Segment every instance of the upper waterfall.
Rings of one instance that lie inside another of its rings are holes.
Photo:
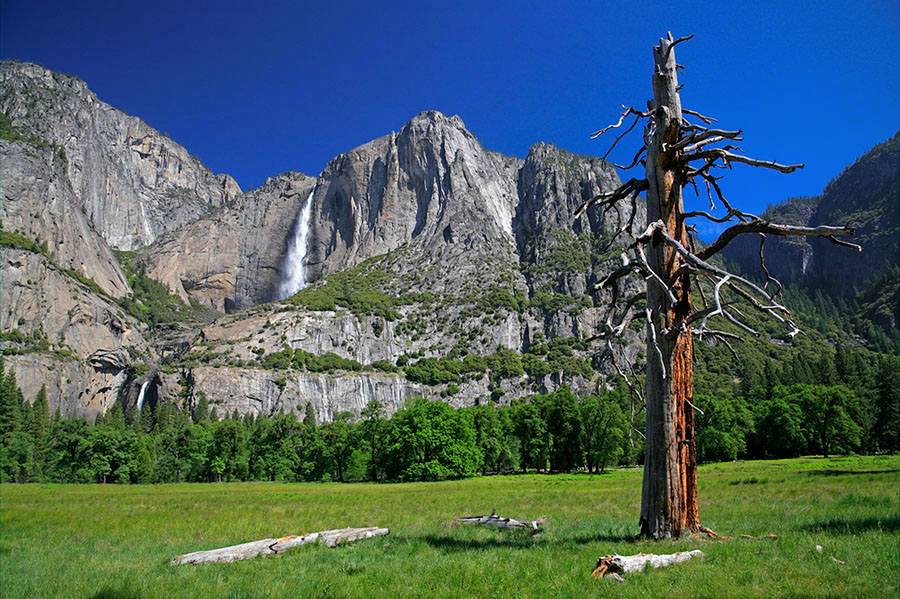
[[[289,242],[287,252],[284,259],[282,269],[282,279],[278,287],[278,299],[282,299],[290,296],[306,286],[307,282],[304,263],[307,253],[310,220],[314,194],[316,188],[314,187],[307,198],[304,206],[298,214],[294,228],[294,232]]]

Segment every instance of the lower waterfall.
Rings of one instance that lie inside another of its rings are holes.
[[[142,406],[144,401],[146,389],[150,381],[148,380],[142,384],[139,394],[136,407],[139,412],[142,408]]]

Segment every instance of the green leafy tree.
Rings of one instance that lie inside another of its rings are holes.
[[[90,448],[89,438],[90,430],[87,422],[82,418],[63,419],[59,417],[51,428],[48,439],[47,450],[50,463],[50,479],[55,482],[83,483],[91,480],[91,473],[89,468]]]
[[[219,472],[213,471],[219,481],[247,480],[248,476],[249,462],[249,452],[247,444],[247,435],[242,421],[234,418],[216,422],[212,428],[212,443],[211,454],[213,458],[221,461],[224,466]]]
[[[362,411],[361,416],[360,428],[361,438],[366,445],[369,453],[368,464],[368,479],[375,481],[380,480],[385,470],[385,459],[386,455],[385,444],[390,423],[384,416],[384,410],[382,404],[376,400],[371,400]]]
[[[805,385],[794,385],[782,392],[788,393],[792,401],[800,406],[804,414],[804,426],[807,431],[806,436],[810,450],[821,452],[826,458],[832,452],[849,453],[859,447],[861,429],[852,416],[858,413],[859,405],[855,394],[845,386]]]
[[[589,395],[581,399],[580,407],[584,429],[583,444],[585,466],[589,472],[604,471],[607,464],[616,464],[624,455],[624,447],[628,425],[628,421],[621,407],[625,400],[625,393],[620,389],[605,392],[602,396]]]
[[[696,413],[697,441],[697,457],[702,462],[735,460],[739,454],[743,454],[747,449],[746,434],[753,429],[753,416],[743,397],[724,399],[711,394],[696,394],[693,402],[702,412]]]
[[[455,410],[444,402],[427,400],[422,397],[408,400],[394,416],[388,444],[389,464],[388,476],[402,480],[433,480],[450,477],[469,476],[475,473],[481,461],[481,456],[476,443],[476,436],[470,412]]]
[[[530,468],[540,471],[546,469],[549,452],[548,432],[546,422],[537,403],[517,403],[513,409],[513,421],[514,433],[519,442],[521,459],[520,463],[523,472]]]
[[[550,438],[550,468],[555,471],[568,471],[581,466],[583,426],[576,398],[567,385],[562,385],[559,390],[549,395],[544,402],[544,418]]]

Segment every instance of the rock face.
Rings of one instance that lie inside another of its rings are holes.
[[[159,240],[142,252],[139,258],[149,276],[161,282],[185,301],[192,299],[221,312],[230,312],[273,299],[282,276],[282,265],[286,248],[298,211],[316,184],[316,179],[297,173],[287,173],[270,179],[261,187],[234,200],[233,205],[222,209],[212,216],[198,220],[177,231],[163,235]]]
[[[847,296],[900,260],[900,170],[900,132],[891,139],[873,148],[827,185],[822,195],[809,198],[794,199],[770,208],[760,216],[771,221],[808,226],[852,224],[856,229],[855,237],[847,239],[862,246],[862,254],[833,244],[822,238],[767,238],[765,245],[766,264],[771,273],[784,284],[795,283],[815,289],[822,289],[837,296]],[[739,264],[741,270],[762,277],[758,259],[759,239],[736,239],[724,252],[725,257]]]
[[[155,130],[136,117],[130,116],[99,100],[81,79],[47,70],[35,64],[4,61],[0,66],[3,93],[0,108],[14,126],[28,136],[34,136],[63,148],[66,158],[66,176],[90,223],[110,246],[127,251],[150,244],[162,233],[180,228],[228,203],[240,194],[239,185],[228,175],[214,175],[183,147]]]
[[[231,177],[214,175],[186,150],[140,121],[101,102],[81,81],[28,64],[3,62],[2,110],[13,128],[2,140],[2,218],[4,233],[0,321],[5,359],[30,401],[45,384],[51,406],[66,415],[95,416],[119,401],[129,410],[163,401],[190,408],[205,397],[220,413],[305,413],[308,404],[320,423],[345,410],[357,414],[371,401],[380,401],[388,414],[417,394],[457,406],[505,402],[568,384],[579,395],[595,391],[609,368],[604,355],[586,341],[602,327],[604,298],[590,288],[616,265],[622,246],[632,240],[622,226],[632,218],[639,229],[646,219],[642,204],[625,201],[605,215],[593,209],[576,221],[573,214],[583,202],[620,184],[610,164],[540,143],[523,160],[485,150],[460,119],[432,111],[417,115],[400,129],[338,156],[316,177],[290,172],[273,177],[257,190],[242,194]],[[872,256],[889,255],[896,264],[897,238],[897,210],[897,137],[874,155],[865,157],[829,186],[820,200],[789,205],[798,222],[813,224],[851,210]],[[184,301],[195,301],[221,313],[215,321],[160,323],[145,316],[111,248],[140,249],[132,263]],[[845,268],[826,246],[772,244],[788,281],[814,277],[823,264]],[[428,358],[462,360],[467,356],[497,365],[464,371],[454,383],[427,381],[397,366]],[[291,299],[281,284],[292,274],[311,286]],[[623,351],[634,359],[643,351],[636,329]],[[517,356],[533,351],[528,358],[546,367],[524,368]],[[869,186],[874,195],[857,198],[853,189]],[[127,310],[156,325],[151,327],[125,315]],[[865,210],[879,205],[877,220]]]
[[[519,160],[485,150],[457,116],[447,117],[434,110],[414,117],[400,131],[378,139],[335,158],[322,173],[314,197],[311,242],[307,263],[312,279],[357,264],[370,257],[387,253],[411,241],[434,264],[444,265],[458,274],[452,279],[463,280],[472,273],[472,260],[458,260],[459,248],[471,253],[494,253],[495,257],[509,261],[515,261],[512,223],[518,201],[516,182]]]
[[[462,379],[457,389],[413,383],[400,374],[372,371],[325,374],[260,369],[263,355],[287,350],[337,356],[363,364],[394,363],[403,356],[439,358],[455,351],[487,356],[502,347],[519,353],[542,339],[587,337],[599,327],[600,311],[592,307],[587,288],[598,279],[615,253],[603,253],[621,222],[592,212],[573,223],[574,210],[585,200],[618,184],[616,173],[605,162],[538,143],[524,160],[485,150],[460,119],[432,111],[419,114],[399,130],[336,157],[317,178],[288,172],[243,195],[228,176],[215,177],[183,148],[140,122],[99,101],[82,81],[28,64],[3,62],[3,110],[21,141],[4,141],[4,228],[48,245],[46,255],[23,246],[4,254],[4,302],[17,308],[4,315],[3,326],[11,335],[47,337],[45,345],[5,343],[10,360],[29,396],[46,381],[52,405],[61,405],[65,414],[94,415],[118,399],[131,408],[139,396],[191,406],[203,395],[225,412],[303,411],[308,402],[321,421],[340,411],[358,412],[371,400],[381,401],[390,413],[411,395],[439,396],[455,405],[509,400],[539,390],[553,390],[565,379],[556,373],[533,379],[515,374],[494,380],[482,375]],[[234,314],[204,327],[177,325],[149,329],[129,318],[111,298],[130,297],[131,291],[110,247],[129,249],[145,245],[133,262],[182,299]],[[297,267],[309,282],[355,267],[375,285],[363,293],[414,298],[378,314],[338,308],[323,311],[275,305],[246,310],[285,295],[280,283]],[[594,381],[571,375],[564,381],[583,392],[593,391]],[[302,222],[305,245],[298,256],[287,257]],[[535,293],[561,305],[525,307]],[[100,290],[81,284],[73,272],[97,283]],[[627,217],[632,207],[623,205],[617,218]]]
[[[387,253],[403,251],[406,255],[397,268],[406,272],[429,268],[428,290],[459,294],[467,282],[481,287],[493,284],[502,272],[512,288],[558,284],[546,278],[528,282],[518,268],[523,261],[540,264],[556,244],[559,230],[608,236],[632,209],[623,205],[620,214],[601,219],[593,210],[573,224],[572,214],[583,201],[618,184],[614,169],[599,159],[570,154],[547,144],[536,144],[525,161],[485,150],[459,119],[430,110],[415,117],[400,130],[336,157],[316,179],[295,173],[282,174],[210,217],[164,236],[141,254],[148,273],[185,299],[192,298],[218,310],[233,311],[278,298],[278,283],[288,275],[285,254],[300,212],[307,202],[312,202],[307,251],[303,266],[310,281]],[[592,277],[590,272],[576,281],[563,281],[561,291],[583,294]],[[488,260],[496,267],[482,268]]]
[[[39,253],[8,247],[2,253],[2,270],[3,284],[0,288],[0,305],[11,308],[0,311],[0,328],[9,335],[4,345],[5,366],[16,372],[17,380],[26,398],[33,400],[42,385],[46,385],[48,401],[52,411],[59,407],[63,415],[92,417],[109,409],[125,389],[130,364],[154,361],[143,337],[143,325],[128,316],[111,300],[103,297],[65,273]]]
[[[60,155],[49,147],[39,148],[20,141],[2,140],[0,144],[0,160],[2,164],[2,199],[0,203],[0,215],[4,230],[15,232],[40,243],[45,243],[58,265],[77,272],[97,283],[102,290],[112,297],[122,297],[130,293],[130,289],[119,265],[108,246],[92,228],[86,218],[66,176],[66,163]]]
[[[258,416],[292,412],[302,419],[307,403],[315,413],[317,422],[331,422],[337,413],[344,411],[359,415],[369,401],[378,401],[384,406],[386,413],[392,414],[409,398],[428,395],[429,389],[425,386],[407,381],[402,377],[375,373],[323,375],[302,374],[290,375],[270,371],[250,369],[200,367],[191,370],[193,393],[202,392],[213,400],[209,404],[222,414],[231,413],[236,410],[241,414],[249,413]]]

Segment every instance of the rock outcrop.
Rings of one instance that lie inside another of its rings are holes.
[[[888,266],[900,262],[900,134],[870,150],[829,183],[820,196],[793,199],[771,207],[761,215],[763,219],[805,226],[830,225],[853,225],[857,233],[848,240],[863,246],[862,254],[836,245],[823,238],[780,238],[769,236],[765,244],[766,265],[770,272],[784,284],[797,284],[815,289],[822,289],[836,296],[848,296],[885,271]],[[737,263],[742,271],[760,277],[764,276],[759,267],[759,238],[738,238],[723,253],[726,258]]]
[[[66,163],[59,153],[48,147],[36,147],[23,141],[2,140],[0,144],[0,162],[2,166],[2,198],[0,202],[0,217],[5,231],[13,232],[45,245],[59,266],[72,270],[93,281],[108,295],[118,298],[130,294],[130,289],[118,262],[109,247],[92,228],[86,218],[66,176]]]
[[[145,266],[148,276],[161,282],[185,301],[194,300],[221,312],[231,312],[274,299],[282,273],[285,249],[299,210],[316,184],[316,179],[299,173],[287,173],[269,179],[260,187],[234,200],[233,205],[220,210],[213,216],[198,220],[175,232],[167,233],[140,254],[139,261]]]
[[[60,408],[62,415],[92,417],[109,409],[125,389],[131,364],[155,361],[144,339],[144,326],[125,314],[110,298],[104,297],[62,270],[40,253],[5,246],[2,256],[3,283],[0,287],[0,329],[5,332],[4,353],[5,366],[13,370],[26,398],[32,400],[44,384],[51,410]]]
[[[256,190],[242,194],[231,177],[213,174],[186,150],[139,120],[102,103],[80,80],[31,65],[4,61],[2,110],[13,128],[0,145],[3,173],[2,331],[5,357],[30,401],[44,383],[51,406],[66,415],[95,416],[120,400],[127,410],[168,401],[190,409],[204,397],[219,413],[305,413],[308,405],[321,423],[346,410],[357,415],[371,401],[379,401],[390,415],[409,397],[421,395],[457,406],[506,402],[567,384],[579,395],[596,391],[610,368],[603,351],[585,341],[601,329],[605,299],[591,287],[618,264],[619,252],[632,238],[622,226],[632,219],[639,231],[646,219],[643,204],[624,201],[605,215],[593,208],[576,221],[574,214],[583,202],[620,184],[614,168],[601,159],[573,154],[544,143],[534,145],[525,160],[486,150],[458,117],[431,111],[417,115],[397,131],[335,157],[317,177],[291,172],[272,177]],[[873,270],[882,260],[897,262],[897,136],[832,182],[820,199],[779,206],[804,225],[855,218]],[[853,285],[858,273],[816,242],[769,240],[770,266],[788,281],[813,280],[826,264]],[[192,321],[160,320],[128,285],[144,275],[160,282],[176,297],[217,310],[221,315]],[[467,356],[497,364],[458,372],[452,384],[410,374],[402,365],[425,359],[463,360]],[[110,246],[138,251],[127,279]],[[281,285],[296,271],[311,287],[292,297]],[[623,353],[642,360],[641,333],[631,329]],[[729,255],[747,267],[747,251]]]
[[[136,249],[152,242],[162,233],[180,228],[225,205],[241,193],[237,183],[227,175],[215,175],[183,147],[134,116],[130,116],[103,102],[78,78],[50,71],[37,65],[4,60],[0,66],[3,92],[0,109],[24,135],[38,138],[63,149],[66,159],[66,176],[90,223],[111,247],[125,250]]]

